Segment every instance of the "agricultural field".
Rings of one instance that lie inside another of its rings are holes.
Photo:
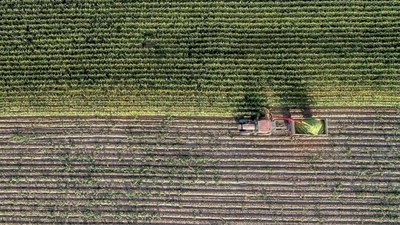
[[[254,107],[306,104],[316,106],[400,106],[399,57],[400,24],[399,20],[400,0],[368,0],[278,1],[187,1],[165,0],[152,1],[114,0],[1,0],[0,7],[0,116],[40,115],[179,115],[230,116],[237,113],[247,112]]]
[[[0,0],[0,224],[168,224],[175,225],[206,224],[210,225],[241,224],[400,224],[400,0],[243,1],[127,0]],[[274,116],[284,116],[290,110],[294,119],[309,111],[316,118],[327,118],[329,122],[329,136],[240,136],[235,119],[245,115],[254,115],[264,108],[271,109]]]
[[[400,224],[400,112],[392,107],[321,107],[312,110],[315,116],[328,118],[330,122],[330,136],[292,137],[287,136],[253,137],[239,135],[235,120],[231,117],[172,117],[168,116],[82,117],[0,117],[0,224],[9,224],[204,224]],[[301,111],[293,111],[293,116],[299,116]],[[279,115],[279,109],[274,109],[273,113]]]

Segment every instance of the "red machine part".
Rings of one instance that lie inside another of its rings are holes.
[[[272,120],[283,119],[281,120],[286,120],[294,122],[302,123],[302,121],[298,119],[293,119],[289,117],[273,117]]]

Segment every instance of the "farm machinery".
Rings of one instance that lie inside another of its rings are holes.
[[[242,117],[237,119],[238,125],[239,130],[241,135],[257,135],[259,136],[278,135],[328,135],[328,119],[312,118],[302,118],[280,117],[273,117],[269,110],[263,110],[259,115],[250,117]]]

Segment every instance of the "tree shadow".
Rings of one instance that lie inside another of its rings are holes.
[[[305,79],[301,76],[300,71],[289,70],[285,72],[285,74],[278,76],[273,76],[273,78],[268,80],[270,83],[269,87],[271,87],[278,97],[278,103],[281,113],[286,117],[292,117],[290,109],[299,109],[301,112],[304,118],[311,118],[313,115],[311,108],[313,101],[309,94]],[[237,96],[236,101],[232,101],[236,104],[234,114],[236,118],[241,118],[247,116],[254,118],[261,116],[264,108],[270,108],[270,107],[266,93],[266,82],[259,81],[253,81],[243,86],[242,96]]]
[[[272,84],[267,86],[271,87],[278,97],[278,103],[281,113],[286,117],[292,117],[290,110],[295,109],[299,109],[301,112],[304,118],[311,118],[313,115],[311,107],[313,101],[309,94],[304,78],[296,72],[291,72],[281,76],[277,76],[269,80]],[[254,118],[261,116],[264,108],[270,108],[266,93],[266,87],[264,82],[251,82],[243,87],[242,95],[235,96],[233,103],[235,104],[234,114],[236,118],[241,118],[247,116]]]
[[[309,91],[307,85],[307,80],[303,75],[301,69],[295,68],[291,65],[284,63],[287,59],[282,59],[278,65],[277,64],[280,73],[275,76],[271,80],[271,85],[273,90],[276,94],[279,99],[278,101],[282,115],[286,117],[291,117],[290,109],[299,109],[301,112],[304,118],[311,118],[313,115],[311,108],[312,103],[313,105],[313,100],[309,94]]]
[[[242,95],[236,96],[236,101],[234,101],[235,107],[234,114],[236,119],[241,118],[248,116],[254,119],[264,115],[263,114],[263,108],[269,108],[269,106],[265,92],[265,85],[263,81],[257,80],[252,80],[247,82],[243,87]]]
[[[301,76],[294,74],[290,75],[287,75],[283,77],[276,80],[273,88],[279,98],[279,103],[282,115],[286,117],[291,117],[290,109],[300,109],[301,112],[304,118],[310,118],[313,116],[311,108],[312,101],[310,97],[304,80]]]

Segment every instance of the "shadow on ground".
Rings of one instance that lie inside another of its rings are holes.
[[[279,104],[282,114],[287,117],[291,117],[290,109],[300,109],[302,113],[303,117],[308,118],[312,117],[311,104],[312,106],[312,100],[308,93],[309,93],[306,83],[306,80],[301,76],[300,72],[294,71],[288,71],[288,72],[279,77],[272,80],[273,84],[272,86],[275,92],[279,98]]]
[[[270,108],[267,100],[267,96],[265,92],[265,86],[264,82],[257,80],[252,81],[248,81],[243,87],[242,95],[239,95],[236,102],[234,102],[235,106],[234,114],[236,118],[247,116],[255,117],[259,116],[260,111],[264,108]]]
[[[313,116],[311,108],[313,101],[309,94],[306,81],[302,75],[301,77],[301,71],[287,70],[284,74],[275,75],[271,78],[263,80],[270,82],[270,86],[278,98],[278,106],[283,116],[291,117],[290,109],[300,109],[304,118],[309,118]],[[242,95],[238,97],[234,103],[236,107],[234,113],[235,117],[249,116],[254,117],[258,116],[260,112],[263,108],[270,108],[270,107],[266,93],[267,86],[265,82],[258,80],[252,81],[243,86],[243,90]]]

